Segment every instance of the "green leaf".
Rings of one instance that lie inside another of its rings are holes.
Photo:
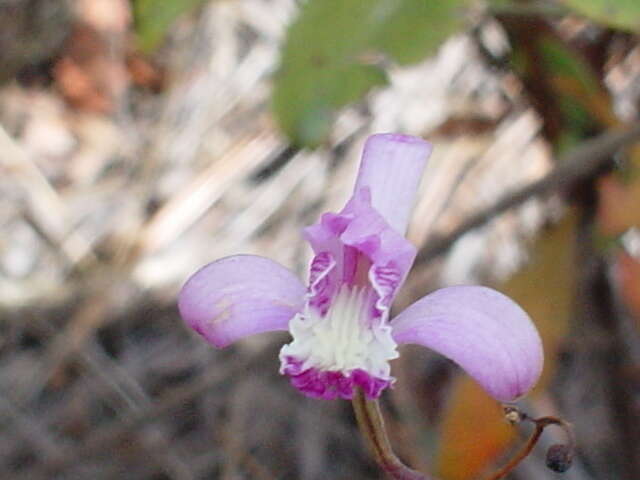
[[[594,95],[599,93],[600,89],[600,85],[597,77],[594,72],[584,60],[574,51],[556,39],[551,37],[541,37],[538,44],[540,54],[550,74],[557,78],[563,77],[572,81],[579,83],[586,93]]]
[[[633,31],[640,31],[640,0],[564,0],[565,4],[579,13],[593,19],[594,20],[616,28]]]
[[[181,15],[196,7],[206,0],[135,0],[134,9],[135,21],[139,47],[144,51],[148,52],[154,49],[161,41],[170,25]]]
[[[281,127],[294,143],[303,146],[317,146],[327,136],[332,118],[338,109],[363,97],[371,88],[387,84],[386,73],[371,60],[378,54],[383,54],[403,65],[415,62],[435,51],[442,41],[462,26],[463,8],[470,0],[310,0],[303,6],[299,16],[289,29],[282,53],[281,65],[276,75],[273,99],[274,112]]]

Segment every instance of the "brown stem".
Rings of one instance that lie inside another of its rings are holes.
[[[603,166],[612,161],[612,155],[621,148],[640,139],[640,124],[634,124],[621,130],[612,130],[592,139],[585,141],[578,147],[558,160],[558,166],[542,178],[511,193],[507,193],[492,205],[473,214],[461,224],[448,234],[431,238],[424,247],[420,249],[414,263],[416,265],[427,263],[445,252],[460,238],[466,233],[484,225],[497,216],[510,209],[518,206],[535,196],[565,189],[589,178],[599,171]]]
[[[392,449],[385,430],[383,418],[377,400],[369,400],[359,388],[356,393],[352,402],[356,417],[361,433],[367,440],[381,469],[392,478],[398,480],[435,480],[434,478],[411,469],[402,463],[395,454]]]
[[[508,474],[525,458],[529,455],[538,441],[544,429],[545,428],[536,424],[535,430],[527,442],[508,463],[495,472],[485,480],[498,480],[503,478]]]
[[[357,389],[352,402],[359,428],[374,454],[377,462],[383,471],[396,480],[437,480],[433,477],[418,472],[404,465],[392,450],[384,425],[384,421],[377,400],[368,400],[361,389]],[[521,461],[529,455],[539,440],[545,428],[551,425],[556,425],[563,429],[567,437],[567,444],[555,444],[547,451],[547,466],[557,472],[565,472],[571,464],[575,448],[575,438],[570,425],[564,420],[551,416],[535,419],[513,407],[505,407],[506,418],[512,423],[529,422],[535,424],[535,429],[524,446],[515,454],[508,463],[492,474],[485,480],[498,480],[502,479],[516,468]]]
[[[491,475],[485,480],[498,480],[503,478],[512,471],[523,460],[529,455],[537,443],[546,427],[551,425],[555,425],[560,427],[564,430],[568,440],[567,445],[555,445],[551,448],[559,449],[563,456],[562,460],[565,464],[563,469],[557,469],[556,471],[562,472],[569,468],[575,448],[575,438],[571,426],[565,421],[559,418],[549,416],[536,419],[530,417],[526,414],[512,407],[505,407],[506,418],[514,424],[526,421],[535,424],[535,429],[524,446],[519,450],[509,462]],[[547,463],[549,467],[549,454],[548,454]]]

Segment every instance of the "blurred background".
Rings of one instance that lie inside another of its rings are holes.
[[[545,342],[546,366],[540,385],[519,405],[532,415],[558,415],[573,423],[579,444],[573,468],[562,477],[572,480],[636,480],[640,478],[640,147],[640,98],[640,3],[634,0],[494,1],[456,0],[0,0],[0,479],[382,479],[358,435],[349,402],[306,399],[278,375],[277,353],[287,335],[261,335],[217,351],[186,328],[176,313],[175,295],[187,276],[206,262],[234,253],[254,253],[274,258],[305,277],[310,253],[299,232],[323,212],[340,210],[350,193],[364,139],[371,133],[393,131],[422,136],[435,144],[408,236],[421,252],[395,308],[401,308],[439,286],[466,283],[488,284],[515,298],[533,317]],[[507,459],[529,433],[506,424],[499,406],[449,361],[423,349],[408,347],[393,366],[397,384],[382,400],[396,452],[409,464],[446,480],[480,479]],[[544,467],[545,447],[564,438],[551,428],[535,451],[509,478],[523,480],[561,478]]]

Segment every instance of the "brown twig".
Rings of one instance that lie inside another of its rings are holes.
[[[433,477],[416,471],[403,464],[393,451],[386,432],[378,401],[367,399],[361,389],[357,389],[356,394],[352,402],[358,424],[361,432],[375,456],[377,462],[382,470],[392,478],[398,480],[437,480]],[[563,429],[567,437],[567,444],[554,444],[547,450],[547,467],[557,472],[564,472],[570,467],[575,449],[575,439],[571,426],[565,421],[559,418],[550,416],[535,419],[513,407],[509,406],[505,408],[505,416],[512,423],[528,422],[535,424],[535,429],[524,446],[502,467],[484,480],[498,480],[502,479],[516,468],[532,451],[538,442],[545,428],[551,425],[555,425]]]
[[[518,206],[535,196],[566,188],[594,175],[599,169],[611,161],[612,155],[622,147],[640,139],[640,123],[629,128],[607,132],[583,143],[560,160],[557,167],[541,179],[503,197],[494,204],[480,211],[473,215],[447,235],[438,236],[427,241],[425,246],[418,253],[415,263],[425,263],[444,253],[463,235],[476,228],[481,227],[500,214],[510,209]]]
[[[514,457],[510,459],[508,463],[493,473],[485,480],[498,480],[504,478],[509,473],[523,460],[529,455],[537,443],[545,427],[537,426],[536,427],[533,433],[529,438],[527,442],[517,453]]]
[[[513,407],[505,407],[505,414],[508,420],[513,423],[519,423],[525,421],[535,424],[535,429],[523,447],[502,467],[490,475],[486,480],[499,480],[503,478],[515,469],[531,452],[539,440],[545,428],[551,425],[556,425],[563,429],[568,437],[568,441],[566,445],[554,445],[548,450],[547,457],[547,466],[553,470],[559,472],[564,472],[569,468],[575,447],[575,440],[573,432],[569,424],[565,421],[559,418],[550,416],[535,419],[520,411]]]
[[[173,391],[143,410],[131,411],[118,422],[102,429],[85,439],[82,444],[73,450],[68,449],[60,455],[42,463],[35,468],[28,471],[24,477],[15,477],[32,480],[49,478],[73,465],[80,458],[87,458],[109,450],[129,436],[135,436],[142,425],[151,423],[166,415],[173,409],[200,395],[207,390],[223,384],[246,369],[261,363],[275,355],[274,348],[267,348],[253,358],[245,359],[234,364],[230,369],[221,371],[213,369],[205,372],[180,388]]]
[[[39,418],[35,418],[22,411],[23,410],[9,398],[1,394],[0,397],[0,413],[4,418],[1,420],[9,422],[14,426],[18,437],[22,437],[34,448],[41,454],[46,461],[54,461],[60,458],[63,454],[65,445],[49,431]]]

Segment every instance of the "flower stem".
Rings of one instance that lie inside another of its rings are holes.
[[[379,466],[386,473],[392,478],[398,480],[435,480],[431,477],[411,469],[402,463],[395,454],[392,449],[384,426],[384,422],[377,399],[373,400],[367,399],[363,392],[358,388],[352,402],[358,424],[362,435],[366,438]]]
[[[550,416],[538,418],[533,418],[513,407],[505,407],[505,414],[508,420],[514,424],[526,421],[535,424],[535,429],[524,446],[519,450],[509,462],[491,475],[485,480],[499,480],[503,478],[512,471],[525,458],[530,454],[540,438],[545,428],[551,425],[556,425],[563,429],[568,439],[567,445],[555,445],[550,448],[547,457],[547,466],[557,472],[564,472],[569,468],[575,449],[575,438],[570,425],[562,419]],[[554,458],[550,459],[552,453]]]
[[[377,462],[383,471],[391,478],[397,480],[438,480],[433,477],[414,470],[404,465],[392,450],[385,428],[378,401],[367,399],[361,389],[357,389],[352,402],[359,428],[374,454]],[[575,438],[570,424],[559,418],[550,416],[538,418],[533,418],[514,407],[505,407],[505,416],[512,423],[528,422],[534,424],[535,429],[524,446],[507,463],[484,480],[498,480],[502,479],[516,468],[522,460],[529,455],[539,440],[545,428],[551,425],[557,426],[563,429],[567,437],[567,443],[551,445],[547,453],[547,466],[554,471],[561,473],[565,471],[570,467],[575,450]]]

